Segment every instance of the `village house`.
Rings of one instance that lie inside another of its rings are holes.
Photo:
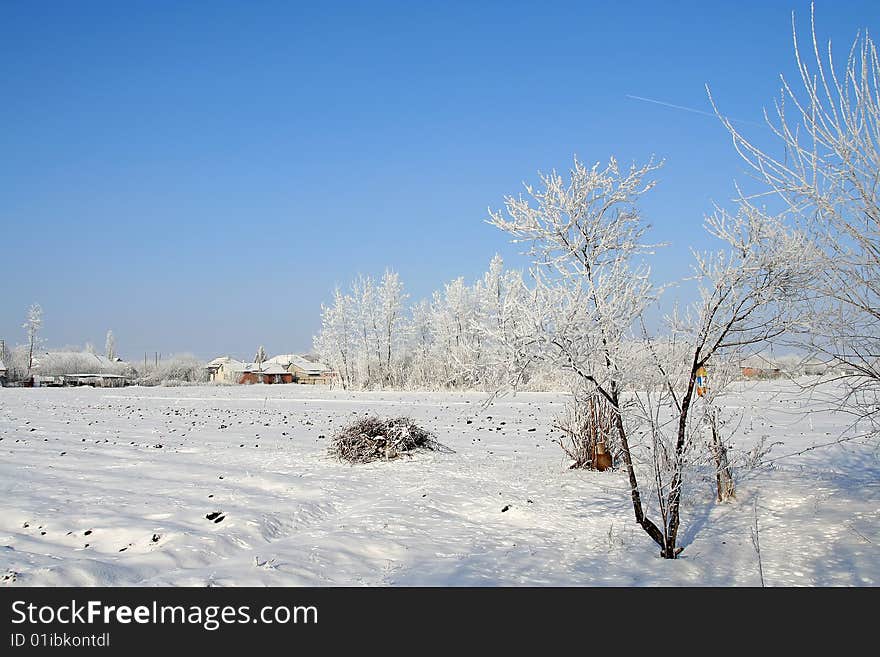
[[[310,361],[296,354],[286,354],[270,358],[262,363],[246,363],[227,356],[218,357],[209,362],[206,367],[209,382],[235,384],[287,384],[292,383],[313,384],[329,384],[333,379],[334,373],[326,365]]]
[[[777,364],[766,357],[759,354],[755,354],[744,359],[740,363],[740,372],[743,377],[749,379],[772,379],[782,377],[782,370]]]
[[[302,356],[294,354],[284,354],[268,359],[265,363],[279,365],[287,372],[291,374],[293,383],[317,385],[330,385],[334,379],[335,374],[331,369],[322,363],[308,360]]]
[[[211,360],[206,366],[209,382],[234,384],[239,383],[242,376],[248,368],[248,364],[237,360],[229,356],[223,356]]]
[[[240,377],[238,382],[244,384],[254,384],[258,383],[269,384],[276,384],[293,383],[293,375],[278,364],[269,364],[268,362],[260,364],[248,364],[245,370]]]

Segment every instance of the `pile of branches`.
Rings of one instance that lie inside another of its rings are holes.
[[[603,397],[594,396],[586,400],[575,400],[566,406],[565,412],[559,416],[553,426],[563,432],[564,438],[555,440],[571,460],[570,469],[606,469],[601,457],[601,453],[609,453],[613,456],[616,451],[614,410]]]
[[[378,460],[392,460],[420,449],[452,453],[450,449],[437,442],[433,434],[417,425],[411,418],[402,417],[383,419],[376,416],[368,416],[355,421],[338,431],[331,439],[330,454],[340,459],[353,463],[366,463]]]

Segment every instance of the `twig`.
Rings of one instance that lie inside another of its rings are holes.
[[[754,500],[753,508],[754,510],[754,527],[751,534],[752,542],[756,552],[758,560],[758,565],[761,587],[765,587],[765,583],[763,571],[762,557],[759,538],[758,511],[758,501],[756,496]]]

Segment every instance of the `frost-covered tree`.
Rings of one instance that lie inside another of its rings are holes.
[[[7,368],[11,367],[12,359],[12,353],[7,344],[5,340],[0,340],[0,360]]]
[[[529,293],[519,272],[504,271],[502,259],[494,258],[486,275],[470,286],[462,277],[446,284],[430,297],[408,306],[403,284],[396,272],[387,271],[377,287],[370,276],[359,276],[352,284],[349,295],[335,290],[332,305],[322,307],[322,328],[314,340],[315,349],[327,363],[337,371],[344,386],[356,388],[388,387],[430,389],[454,389],[492,388],[509,376],[509,362],[516,359],[508,356],[517,331],[519,313]]]
[[[208,375],[205,363],[190,354],[181,354],[162,359],[154,365],[151,363],[138,373],[137,382],[141,385],[154,385],[173,386],[188,384],[202,384],[207,382]]]
[[[370,388],[378,383],[379,357],[381,350],[380,336],[378,330],[378,313],[376,305],[376,292],[374,280],[370,277],[361,275],[356,278],[352,285],[352,294],[355,328],[358,344],[356,366],[361,387]]]
[[[266,361],[268,357],[264,347],[260,345],[254,357],[254,362],[258,367],[262,365],[262,363]]]
[[[723,245],[719,251],[695,254],[694,274],[700,297],[682,313],[674,312],[667,317],[665,338],[649,338],[645,329],[645,347],[656,369],[652,381],[634,396],[634,405],[640,409],[644,426],[648,426],[645,439],[663,534],[662,555],[671,558],[681,551],[678,541],[685,478],[692,467],[709,467],[714,470],[718,501],[729,499],[734,490],[727,447],[720,432],[716,399],[730,380],[731,365],[789,331],[800,328],[804,315],[801,299],[811,274],[814,249],[804,235],[786,228],[781,221],[744,204],[734,216],[720,210],[706,219],[706,230]],[[710,372],[710,389],[701,397],[698,393],[698,374]]]
[[[535,296],[525,282],[521,271],[505,270],[502,258],[497,253],[490,262],[488,270],[473,288],[476,306],[476,329],[482,348],[476,376],[485,387],[496,388],[507,383],[519,385],[527,384],[537,371],[536,361],[523,346],[528,340],[533,327],[525,321],[529,316],[527,309],[533,304]]]
[[[659,166],[652,163],[622,171],[613,159],[605,169],[576,162],[567,180],[555,172],[542,177],[542,188],[527,187],[527,197],[506,197],[504,211],[492,212],[489,222],[530,246],[527,251],[536,266],[534,298],[522,308],[522,325],[535,328],[518,340],[522,352],[561,360],[576,376],[574,403],[593,408],[598,397],[613,411],[614,447],[626,468],[635,520],[658,545],[663,558],[675,559],[682,549],[678,541],[685,477],[692,466],[713,463],[725,486],[718,490],[733,492],[726,449],[716,429],[705,450],[704,429],[716,419],[709,397],[697,401],[697,377],[703,369],[727,363],[802,324],[804,312],[799,302],[813,267],[811,243],[800,233],[786,229],[781,221],[744,204],[735,216],[719,210],[705,221],[708,232],[724,246],[717,252],[695,255],[695,275],[700,298],[683,313],[673,312],[667,319],[667,332],[663,337],[649,336],[643,319],[648,305],[660,297],[651,282],[645,259],[656,247],[646,240],[647,225],[642,221],[637,202],[654,184],[647,179]],[[641,327],[642,341],[636,341],[635,326]]]
[[[105,354],[108,359],[112,361],[117,357],[116,346],[116,340],[112,330],[108,330],[106,335],[105,342]]]
[[[633,390],[634,376],[631,345],[634,326],[656,294],[642,259],[656,247],[644,240],[648,228],[638,209],[638,200],[656,184],[650,178],[660,165],[652,162],[622,170],[613,158],[606,167],[587,166],[576,159],[567,180],[556,172],[541,176],[541,188],[526,185],[526,195],[505,197],[505,210],[490,211],[489,223],[511,235],[514,241],[528,244],[527,252],[535,266],[536,291],[529,324],[535,328],[523,346],[540,357],[542,353],[560,361],[576,375],[575,398],[582,402],[599,394],[613,409],[619,447],[627,472],[635,520],[661,548],[663,557],[675,558],[675,551],[669,551],[663,531],[646,514],[630,441],[631,419],[626,401],[627,394]]]
[[[401,376],[396,350],[403,346],[404,303],[408,297],[404,292],[404,288],[398,273],[389,270],[385,272],[377,290],[378,311],[381,346],[378,365],[381,379],[383,385],[390,385],[399,384]]]
[[[355,343],[353,332],[354,325],[352,316],[353,308],[353,300],[351,296],[343,295],[338,287],[334,291],[332,306],[322,305],[322,311],[321,315],[322,325],[319,333],[314,339],[314,347],[325,363],[338,373],[342,386],[347,389],[358,383],[355,379],[353,347]]]
[[[343,385],[360,389],[381,386],[385,382],[386,364],[389,352],[393,355],[393,344],[400,319],[393,313],[400,313],[400,308],[388,299],[387,314],[383,295],[391,292],[393,285],[377,288],[373,278],[361,275],[352,282],[350,294],[343,294],[337,289],[331,306],[322,306],[322,329],[314,339],[314,347],[324,360],[340,374]]]
[[[880,203],[880,58],[875,44],[867,31],[858,34],[843,59],[837,61],[830,42],[823,48],[817,35],[812,9],[809,46],[802,50],[792,15],[792,33],[797,74],[793,79],[781,76],[781,91],[772,113],[765,110],[765,120],[773,136],[769,141],[764,133],[752,138],[714,107],[739,153],[758,182],[758,190],[746,189],[741,194],[750,204],[765,198],[768,203],[782,202],[789,219],[809,233],[824,255],[810,285],[813,295],[811,322],[802,330],[799,345],[823,357],[847,385],[843,408],[875,420],[880,387]]]
[[[436,382],[435,367],[436,348],[435,343],[435,328],[432,318],[432,307],[430,301],[423,299],[413,305],[411,309],[411,318],[409,326],[409,340],[406,360],[408,377],[406,383],[414,387],[429,387],[430,382]]]
[[[41,340],[39,336],[39,332],[42,327],[42,307],[38,304],[33,304],[28,310],[26,322],[21,327],[25,329],[27,338],[27,371],[26,376],[30,378],[34,363],[34,356],[35,352],[39,347]]]
[[[432,320],[434,324],[438,372],[442,386],[468,388],[474,386],[476,364],[480,356],[480,343],[478,335],[472,328],[476,325],[477,319],[476,305],[472,288],[466,285],[463,278],[458,278],[445,285],[443,291],[434,293]]]

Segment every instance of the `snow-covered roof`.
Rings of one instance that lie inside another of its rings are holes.
[[[747,356],[740,361],[740,367],[744,367],[758,369],[764,369],[768,370],[773,369],[778,369],[779,365],[767,355],[761,354],[760,353]]]
[[[265,362],[268,363],[277,364],[287,368],[291,365],[295,366],[299,369],[311,374],[321,374],[330,370],[324,363],[310,361],[298,354],[283,354],[272,357]]]
[[[207,363],[206,368],[213,368],[223,366],[228,366],[234,371],[244,371],[245,363],[229,356],[222,356],[213,359]]]
[[[278,364],[284,366],[290,365],[290,360],[293,355],[291,354],[280,354],[267,359],[264,363],[271,364]]]
[[[267,364],[269,363],[263,363],[261,372],[265,374],[275,375],[278,374],[283,374],[287,373],[287,369],[280,364],[276,363]]]

